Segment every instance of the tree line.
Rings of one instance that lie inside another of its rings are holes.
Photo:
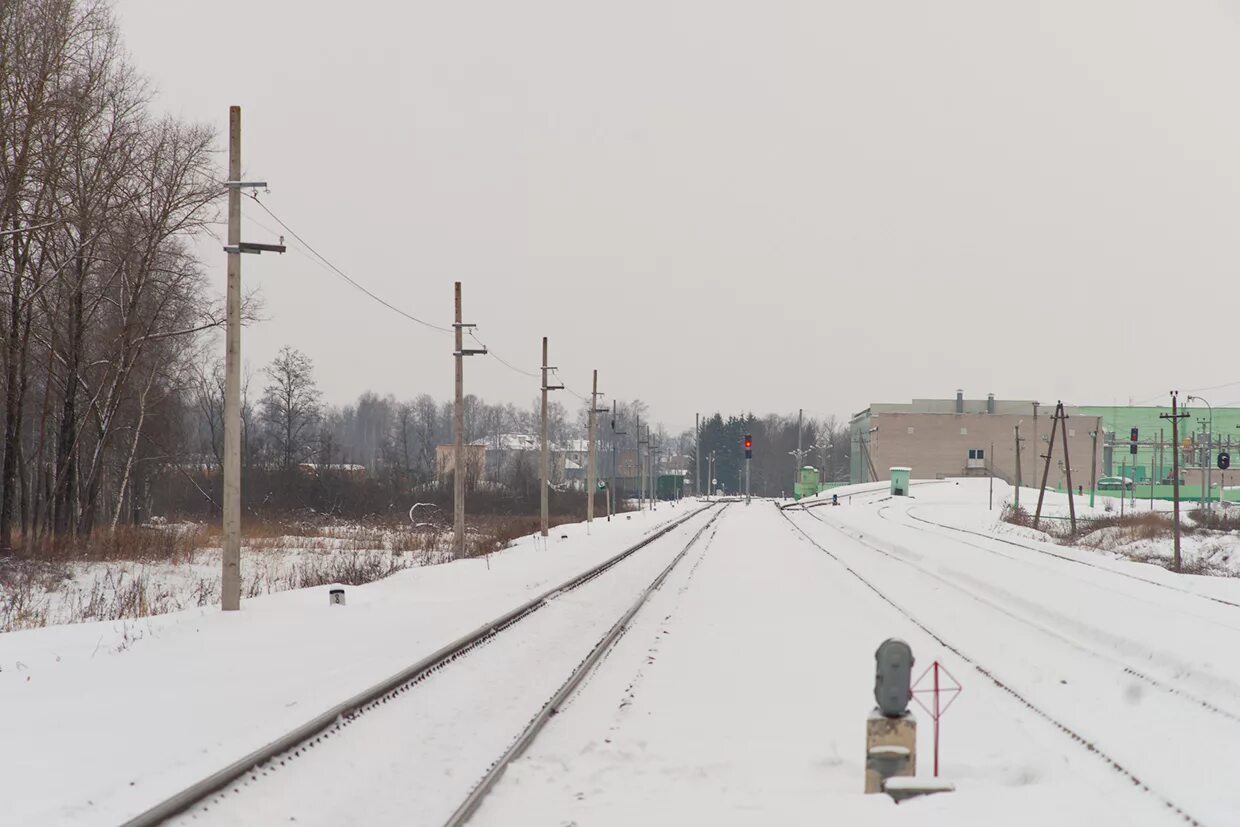
[[[218,219],[223,195],[221,162],[213,129],[154,112],[150,83],[126,60],[112,8],[103,0],[0,0],[0,556],[21,543],[68,540],[153,515],[211,517],[219,512],[218,472],[223,460],[223,365],[217,360],[222,309],[193,250],[196,238]],[[411,493],[435,485],[436,446],[452,443],[451,404],[424,393],[405,399],[368,392],[344,406],[325,405],[308,356],[286,347],[271,363],[245,377],[242,410],[242,463],[249,509],[271,502],[332,509],[360,487],[308,488],[296,469],[305,462],[325,467],[354,463],[367,467],[368,484],[355,509],[407,508]],[[729,485],[739,467],[740,435],[752,431],[757,445],[753,470],[754,493],[774,495],[792,487],[796,427],[785,416],[709,418],[702,428],[703,450],[718,455],[717,477]],[[540,405],[493,404],[471,395],[465,401],[465,441],[499,445],[503,434],[539,434]],[[604,465],[611,446],[632,453],[652,416],[643,401],[618,402],[615,430],[609,413],[598,417]],[[587,401],[566,396],[549,406],[550,438],[560,444],[586,437]],[[656,425],[652,433],[664,463],[694,454],[693,429],[676,434]],[[834,423],[808,422],[803,436],[807,446],[837,429]],[[838,446],[829,453],[830,475],[843,467]],[[512,482],[529,496],[537,474]],[[257,317],[252,296],[242,310],[248,320]]]
[[[0,377],[3,405],[0,414],[0,553],[11,548],[14,536],[83,534],[121,519],[119,491],[126,489],[139,464],[159,454],[172,422],[165,401],[182,390],[205,339],[199,334],[219,324],[220,318],[205,291],[202,270],[191,251],[191,239],[212,220],[220,187],[212,150],[214,135],[209,128],[152,112],[150,83],[125,59],[112,10],[104,3],[87,0],[4,0],[0,6]]]
[[[760,418],[750,413],[730,415],[725,419],[721,413],[715,413],[702,420],[700,430],[702,490],[707,490],[710,483],[707,473],[708,459],[714,454],[716,485],[729,494],[741,489],[744,470],[743,435],[750,434],[753,440],[753,456],[750,469],[751,493],[757,496],[791,496],[798,466],[809,465],[818,469],[824,481],[839,481],[848,479],[849,445],[848,426],[833,416],[803,419],[799,441],[803,452],[799,462],[795,454],[798,448],[798,415],[770,414]],[[688,452],[694,460],[693,473],[697,472],[695,449],[691,445]]]

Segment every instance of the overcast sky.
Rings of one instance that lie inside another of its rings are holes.
[[[691,426],[694,410],[851,414],[871,402],[966,394],[1103,404],[1145,401],[1166,391],[1237,383],[1204,396],[1216,405],[1240,399],[1235,309],[1240,201],[1240,17],[1235,0],[873,0],[633,0],[619,5],[563,0],[281,2],[257,0],[118,0],[122,31],[135,63],[159,86],[159,107],[219,126],[223,150],[229,104],[243,106],[245,171],[271,181],[267,203],[297,232],[350,275],[400,307],[443,325],[451,322],[452,280],[464,282],[466,318],[507,361],[536,368],[543,334],[567,384],[584,393],[596,367],[602,389],[623,399],[641,397],[672,428]],[[245,257],[243,280],[263,292],[269,320],[245,331],[245,360],[259,368],[285,343],[310,354],[328,400],[346,403],[363,390],[451,398],[451,337],[419,328],[374,303],[302,255]],[[467,391],[528,404],[538,384],[487,358],[467,361]],[[222,292],[225,258],[214,243],[203,249]],[[246,220],[246,240],[269,240],[269,232]],[[249,202],[246,216],[276,226]]]

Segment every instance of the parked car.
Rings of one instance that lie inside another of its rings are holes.
[[[1133,490],[1134,483],[1131,478],[1115,476],[1102,477],[1098,481],[1098,490]]]

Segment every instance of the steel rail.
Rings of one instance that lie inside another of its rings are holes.
[[[1189,596],[1240,609],[1240,604],[1226,599],[1181,588],[1172,584],[1160,582],[1091,562],[994,535],[981,532],[927,519],[914,514],[911,508],[905,512],[908,517],[922,523],[939,527],[955,532],[974,535],[991,541],[1005,544],[1069,562],[1097,569],[1118,576],[1138,581],[1161,588],[1182,593]]]
[[[657,590],[703,534],[721,517],[727,504],[698,530],[683,548],[640,595],[624,614],[595,645],[586,657],[574,670],[565,682],[534,717],[513,743],[494,764],[445,823],[445,827],[461,827],[468,822],[511,763],[520,757],[611,647],[627,628],[632,619],[645,604],[652,593]]]
[[[813,513],[807,512],[809,516],[851,540],[871,549],[896,562],[910,567],[930,578],[934,579],[976,601],[1061,643],[1077,650],[1091,657],[1109,661],[1129,675],[1194,706],[1199,706],[1207,711],[1229,719],[1235,723],[1240,723],[1240,714],[1222,707],[1215,703],[1176,686],[1171,685],[1140,671],[1126,662],[1101,650],[1093,648],[1043,625],[1039,622],[1003,606],[967,587],[955,581],[884,549],[870,541],[853,535]],[[999,554],[960,539],[958,542],[988,553]],[[1015,562],[1022,562],[1019,557],[1000,555]],[[904,525],[913,531],[927,531],[917,527]]]
[[[830,488],[810,499],[806,499],[784,504],[776,504],[781,511],[792,509],[806,510],[819,507],[832,505],[830,498],[820,499],[821,495],[825,493],[830,493]],[[880,493],[889,488],[889,482],[880,481],[875,483],[876,487],[863,490],[850,492],[846,496],[851,496]],[[948,480],[923,480],[910,482],[910,487],[947,483]]]
[[[1149,784],[1091,740],[1035,704],[977,660],[967,655],[932,629],[906,608],[884,592],[840,557],[818,542],[785,512],[779,512],[803,538],[834,561],[883,601],[949,651],[971,666],[995,686],[1049,724],[1060,731],[1132,783],[1139,790],[1153,797],[1182,820],[1195,827],[1201,827],[1202,822],[1173,801],[1154,789]]]
[[[679,527],[696,516],[713,507],[713,503],[701,507],[661,527],[630,547],[586,571],[546,591],[352,697],[334,706],[272,741],[176,793],[123,823],[122,827],[154,827],[192,807],[243,776],[254,768],[313,739],[337,722],[352,717],[376,701],[408,684],[418,681],[508,628],[544,606],[551,598],[589,582],[628,557]]]

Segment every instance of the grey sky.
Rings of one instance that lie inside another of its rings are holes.
[[[243,105],[245,171],[271,180],[270,206],[341,268],[400,306],[442,324],[450,321],[452,280],[464,281],[466,316],[505,358],[532,369],[544,334],[567,383],[584,392],[596,366],[605,392],[645,399],[670,427],[691,426],[693,410],[796,410],[846,414],[872,401],[968,393],[1100,404],[1240,380],[1232,297],[1240,210],[1240,21],[1233,2],[1214,0],[950,0],[584,3],[579,0],[318,3],[249,0],[119,0],[122,29],[135,61],[161,88],[161,107],[224,128],[229,104]],[[245,259],[245,281],[262,287],[270,320],[246,331],[246,360],[259,367],[285,342],[311,354],[327,397],[341,403],[366,390],[451,395],[450,339],[404,322],[298,255]],[[467,388],[489,398],[528,403],[538,384],[488,359],[467,364]],[[1240,399],[1239,384],[1216,392],[1215,405]],[[212,246],[208,259],[223,281],[224,259]],[[268,233],[247,222],[245,237],[261,241]],[[255,206],[247,214],[275,227]]]

